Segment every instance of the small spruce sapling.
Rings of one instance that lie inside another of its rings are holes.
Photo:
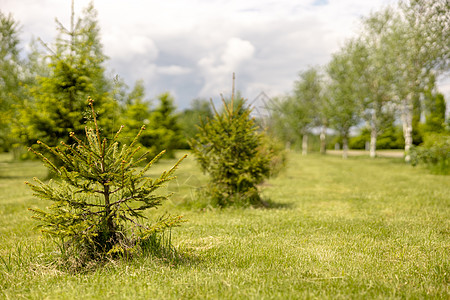
[[[112,254],[130,254],[139,249],[149,251],[142,246],[149,244],[148,239],[155,239],[155,235],[162,234],[165,229],[181,223],[181,216],[165,216],[152,225],[143,223],[147,216],[143,213],[149,209],[158,207],[169,195],[154,194],[157,189],[173,178],[173,173],[183,158],[178,161],[170,170],[161,174],[159,178],[154,179],[144,176],[152,164],[160,158],[164,151],[155,157],[140,170],[135,168],[146,159],[146,153],[136,158],[140,148],[136,146],[137,140],[144,129],[144,125],[130,145],[119,146],[118,139],[122,126],[111,141],[101,137],[97,122],[92,99],[88,98],[93,118],[93,128],[85,128],[86,141],[80,139],[73,133],[69,134],[75,141],[75,145],[69,145],[64,142],[58,147],[51,147],[42,142],[37,142],[61,160],[62,164],[58,167],[42,154],[30,148],[44,163],[50,169],[56,173],[56,179],[45,183],[34,177],[37,184],[27,183],[39,198],[52,201],[52,205],[46,211],[39,209],[30,209],[34,214],[33,218],[40,221],[40,228],[42,232],[61,239],[63,245],[88,258],[101,257]]]
[[[259,194],[257,186],[266,178],[270,176],[270,166],[272,155],[263,144],[263,133],[259,132],[257,125],[250,115],[252,109],[246,105],[242,98],[235,102],[233,89],[231,101],[227,103],[222,97],[223,110],[220,114],[213,106],[214,116],[199,126],[199,133],[189,142],[195,156],[200,165],[202,170],[210,175],[210,181],[206,191],[213,203],[222,207],[230,205],[250,205],[259,206],[264,204]]]

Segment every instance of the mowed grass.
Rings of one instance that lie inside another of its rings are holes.
[[[153,213],[157,217],[165,212],[183,215],[187,222],[172,231],[172,241],[184,259],[176,264],[150,257],[111,262],[88,273],[74,274],[63,272],[52,264],[57,247],[31,228],[37,223],[31,219],[27,207],[44,207],[48,204],[34,198],[22,182],[36,176],[43,178],[46,173],[40,162],[8,162],[9,156],[0,156],[0,298],[11,299],[236,299],[301,299],[305,298],[330,299],[431,298],[450,299],[450,177],[431,175],[424,170],[407,166],[399,159],[351,157],[345,161],[336,156],[309,155],[305,157],[291,152],[287,169],[276,178],[270,180],[261,187],[264,197],[274,205],[270,209],[237,208],[216,209],[199,205],[195,189],[205,183],[206,176],[200,173],[192,157],[185,160],[180,167],[177,180],[170,183],[167,189],[174,194],[171,200]],[[165,160],[149,171],[149,175],[156,175],[173,164],[175,160]]]

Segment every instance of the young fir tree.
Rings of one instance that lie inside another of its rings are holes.
[[[190,103],[190,108],[186,109],[181,113],[179,117],[179,121],[182,132],[184,138],[182,144],[182,148],[189,148],[188,141],[189,140],[195,137],[198,132],[198,126],[202,121],[205,122],[209,118],[213,117],[212,109],[211,109],[209,101],[204,99],[195,99]]]
[[[44,200],[48,200],[53,203],[47,210],[33,209],[35,219],[39,220],[42,232],[60,238],[64,245],[69,245],[72,252],[87,258],[102,257],[107,254],[128,254],[140,249],[147,244],[166,228],[179,224],[181,216],[160,218],[155,224],[145,224],[147,210],[158,207],[168,196],[154,192],[173,178],[173,174],[181,160],[168,171],[161,174],[159,178],[146,177],[145,173],[164,152],[162,152],[154,158],[141,170],[137,170],[136,166],[146,159],[146,154],[136,158],[139,148],[136,143],[145,128],[143,126],[131,144],[119,147],[118,142],[121,127],[112,140],[102,138],[97,122],[93,101],[89,99],[93,119],[94,128],[85,128],[86,140],[81,140],[73,132],[69,134],[76,144],[69,145],[62,141],[59,147],[51,147],[41,141],[37,142],[59,159],[63,165],[57,166],[42,154],[30,148],[37,155],[42,159],[46,166],[57,174],[57,180],[45,183],[35,178],[36,184],[27,183],[33,190],[35,195]]]
[[[138,131],[142,124],[148,125],[151,112],[151,105],[150,101],[145,100],[145,90],[143,81],[141,80],[136,82],[134,87],[126,97],[121,116],[122,118],[122,122],[125,126],[123,132],[123,139],[126,143],[130,140],[132,140],[136,131]],[[160,152],[163,148],[158,151],[152,147],[149,149],[142,147],[142,150],[151,150],[151,153],[155,155]],[[145,136],[150,134],[148,128],[140,137],[138,142],[141,147],[142,145],[140,142]]]
[[[259,132],[254,120],[250,115],[251,109],[245,105],[244,99],[239,99],[239,105],[235,108],[234,101],[234,87],[231,100],[228,104],[222,97],[224,111],[220,113],[213,107],[215,113],[213,118],[203,122],[199,127],[199,132],[194,139],[190,140],[191,148],[203,171],[209,173],[210,181],[207,191],[213,202],[219,206],[236,205],[259,205],[263,203],[256,186],[270,175],[271,153],[266,151],[262,143],[263,134]]]
[[[92,4],[85,9],[82,18],[75,18],[73,5],[72,1],[72,11],[70,28],[67,28],[57,21],[58,36],[54,46],[44,45],[49,55],[48,62],[49,70],[48,74],[39,74],[35,84],[28,87],[28,98],[22,107],[15,131],[25,145],[35,144],[36,140],[40,140],[51,146],[56,146],[62,140],[68,143],[69,139],[69,131],[78,134],[83,134],[89,112],[85,110],[85,99],[90,96],[96,99],[96,107],[98,114],[98,123],[102,132],[113,133],[117,111],[117,103],[109,96],[110,85],[105,75],[105,69],[103,64],[107,57],[103,54],[100,38],[100,31],[97,19],[97,13]]]
[[[168,157],[174,157],[174,150],[179,148],[182,144],[183,138],[181,128],[178,123],[178,116],[175,112],[176,108],[174,104],[174,98],[168,93],[164,93],[158,96],[159,104],[149,115],[148,132],[139,139],[139,142],[148,149],[153,149],[157,152],[164,148]]]
[[[0,10],[0,152],[9,151],[14,139],[11,135],[11,124],[14,119],[15,115],[14,105],[19,102],[23,95],[22,79],[23,75],[23,64],[19,56],[19,45],[20,41],[18,35],[20,30],[19,23],[15,21],[11,15],[5,15]]]

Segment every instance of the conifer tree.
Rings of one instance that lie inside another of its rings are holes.
[[[126,97],[125,102],[123,109],[122,116],[122,122],[125,126],[124,130],[124,134],[126,138],[133,138],[133,133],[137,131],[144,124],[148,125],[151,113],[150,102],[144,99],[145,95],[145,90],[144,86],[143,81],[140,80],[135,83],[135,85],[131,91]]]
[[[175,106],[173,97],[168,93],[164,93],[158,96],[159,104],[149,115],[148,132],[139,139],[142,145],[149,149],[153,149],[157,152],[161,151],[161,149],[165,149],[168,157],[174,157],[174,150],[180,147],[183,139],[181,129],[178,123],[178,116],[175,112],[176,107]]]
[[[74,132],[78,134],[83,134],[86,123],[89,119],[89,112],[85,110],[84,100],[89,96],[96,99],[96,107],[98,114],[98,124],[101,130],[109,133],[113,132],[116,119],[117,104],[109,95],[110,88],[109,83],[105,76],[105,70],[103,64],[106,58],[102,51],[99,29],[97,18],[97,13],[92,4],[85,9],[82,18],[75,18],[73,5],[72,1],[72,12],[70,28],[67,28],[57,20],[58,36],[55,45],[43,44],[49,56],[49,73],[38,76],[36,84],[29,87],[28,93],[29,97],[21,110],[19,122],[21,126],[17,130],[17,134],[21,136],[24,144],[29,145],[35,143],[38,139],[51,146],[55,146],[61,140],[68,142],[68,132]]]
[[[20,41],[18,36],[19,30],[19,24],[15,21],[11,15],[4,15],[0,10],[0,152],[9,150],[11,145],[11,123],[14,118],[14,104],[17,104],[19,100],[22,96],[23,90],[21,86],[21,75],[22,63],[19,57],[19,43]]]
[[[213,116],[209,101],[202,99],[194,99],[191,103],[190,108],[186,109],[180,114],[179,121],[183,136],[186,139],[182,142],[184,147],[188,147],[187,141],[195,137],[198,132],[198,127],[197,127],[200,123],[205,121]]]
[[[70,145],[62,141],[60,146],[52,147],[41,141],[37,141],[44,149],[60,159],[63,165],[57,166],[41,153],[30,148],[45,164],[57,174],[57,180],[46,183],[35,178],[36,184],[28,183],[36,196],[44,200],[48,200],[53,203],[47,210],[33,209],[35,219],[39,220],[42,232],[57,237],[75,253],[89,259],[114,253],[127,254],[134,252],[166,228],[178,224],[181,217],[165,217],[153,224],[145,224],[147,210],[158,207],[168,196],[154,192],[173,177],[173,173],[182,159],[168,171],[163,173],[157,178],[146,177],[145,173],[164,152],[159,153],[139,171],[135,167],[146,159],[146,154],[137,157],[138,149],[136,143],[145,128],[143,126],[131,144],[119,146],[118,140],[122,127],[111,140],[103,138],[98,126],[93,101],[89,99],[94,128],[85,128],[85,140],[80,139],[73,131],[69,135],[76,143]]]
[[[229,205],[259,205],[263,203],[256,186],[270,175],[270,167],[271,153],[265,151],[262,144],[262,134],[258,130],[255,120],[250,116],[251,110],[245,103],[244,99],[238,99],[238,108],[234,104],[234,87],[231,100],[228,104],[222,97],[223,109],[220,113],[214,107],[214,117],[199,125],[199,132],[194,139],[189,140],[194,154],[203,171],[209,174],[210,180],[208,187],[208,193],[214,203],[221,207]]]

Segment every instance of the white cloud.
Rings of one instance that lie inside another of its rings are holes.
[[[170,75],[183,75],[191,73],[193,71],[189,68],[188,68],[176,65],[172,65],[168,66],[161,66],[157,67],[157,71],[159,74]]]
[[[137,79],[144,79],[150,97],[165,91],[172,91],[176,94],[179,107],[184,108],[195,97],[218,97],[219,93],[228,93],[231,88],[231,73],[236,71],[238,88],[249,99],[253,99],[263,90],[272,96],[289,91],[299,71],[310,65],[324,65],[329,61],[331,53],[339,49],[346,39],[358,32],[358,21],[360,17],[398,0],[245,0],[174,0],[168,1],[146,0],[94,0],[94,5],[97,10],[105,53],[110,57],[108,68],[126,80],[131,87]],[[64,24],[69,24],[70,12],[70,1],[52,0],[0,0],[0,8],[4,13],[12,12],[23,26],[23,39],[28,40],[33,35],[51,43],[56,35],[55,16]],[[76,0],[75,4],[77,15],[91,0]]]
[[[115,34],[110,33],[103,36],[102,42],[103,42],[106,54],[114,60],[122,60],[127,61],[134,60],[139,57],[140,58],[145,57],[146,60],[154,61],[158,56],[159,51],[154,41],[147,36],[143,35],[128,35],[124,32],[118,32]]]
[[[226,49],[225,50],[221,57],[221,59],[224,65],[230,71],[238,67],[240,63],[252,57],[255,51],[255,47],[248,41],[233,37],[227,41]]]
[[[205,57],[201,58],[198,63],[205,84],[199,93],[200,96],[207,97],[217,96],[223,88],[225,83],[227,83],[233,72],[239,72],[241,70],[244,63],[252,58],[256,48],[248,41],[235,37],[231,37],[223,47],[223,51],[210,53]]]

